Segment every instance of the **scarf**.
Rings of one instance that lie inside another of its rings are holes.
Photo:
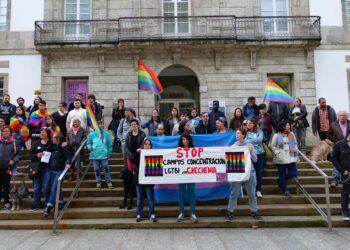
[[[20,132],[24,123],[22,118],[19,116],[14,116],[10,118],[10,122],[9,126],[11,130],[12,133],[15,133]]]
[[[48,110],[45,110],[43,113],[38,110],[34,112],[30,115],[30,116],[28,124],[31,126],[36,127],[40,127],[38,126],[44,127],[45,125],[45,120],[44,120],[49,114]]]

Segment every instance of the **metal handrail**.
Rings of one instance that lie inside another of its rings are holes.
[[[331,215],[330,200],[329,183],[328,179],[329,179],[328,175],[323,171],[312,161],[303,153],[299,150],[298,151],[299,155],[313,168],[324,178],[324,183],[326,203],[326,214],[311,196],[304,188],[299,182],[297,178],[293,178],[293,180],[295,184],[304,195],[315,208],[319,213],[323,219],[327,222],[329,231],[332,231],[332,222]]]
[[[80,172],[80,167],[81,163],[80,156],[81,151],[84,147],[86,143],[87,139],[85,139],[81,144],[72,159],[72,165],[74,161],[75,163],[76,161],[77,171],[77,177],[76,184],[69,198],[65,204],[65,205],[61,211],[59,211],[59,199],[62,182],[68,170],[66,167],[58,179],[56,190],[55,205],[54,213],[53,230],[53,232],[54,236],[57,232],[57,226],[63,216],[65,211],[69,206],[71,202],[77,193],[79,187],[91,165],[91,163],[87,166],[81,178],[79,178]]]

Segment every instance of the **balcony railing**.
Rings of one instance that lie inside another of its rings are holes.
[[[97,20],[75,21],[37,21],[35,24],[35,45],[63,44],[98,43],[104,43],[117,44],[122,42],[139,41],[191,40],[247,40],[251,41],[268,40],[321,40],[320,21],[320,17],[315,16],[303,17],[246,17],[224,16],[191,16],[187,17],[130,17],[120,18],[116,20]]]

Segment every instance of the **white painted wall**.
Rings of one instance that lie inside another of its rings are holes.
[[[35,89],[40,89],[41,83],[41,55],[20,55],[16,56],[0,56],[0,61],[9,61],[9,68],[0,68],[0,73],[7,73],[9,77],[9,84],[8,82],[9,89],[9,93],[11,97],[11,103],[16,104],[16,99],[21,96],[25,99],[26,106],[29,106],[33,101],[35,97],[34,93]]]
[[[340,50],[316,50],[314,59],[315,61],[316,92],[317,99],[321,97],[325,97],[327,101],[327,104],[331,105],[336,111],[343,110],[347,111],[349,114],[349,97],[348,92],[347,73],[347,69],[350,69],[350,63],[346,63],[345,58],[346,55],[350,55],[350,51]]]
[[[39,20],[43,20],[44,16],[44,0],[11,0],[11,16],[10,31],[34,31],[34,22]]]
[[[341,0],[309,0],[310,8],[310,15],[314,15],[321,16],[321,25],[324,26],[341,26],[343,25],[342,14],[342,7]]]

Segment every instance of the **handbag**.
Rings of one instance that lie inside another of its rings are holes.
[[[266,143],[262,143],[265,153],[266,158],[267,160],[271,160],[273,157],[272,153],[268,146],[267,147]]]
[[[127,161],[128,170],[132,173],[136,170],[136,165],[134,162],[133,164],[131,158],[128,158]]]
[[[28,167],[28,170],[27,168],[29,178],[32,179],[32,180],[40,177],[40,171],[41,173],[40,168],[41,170],[40,162],[31,162]]]

